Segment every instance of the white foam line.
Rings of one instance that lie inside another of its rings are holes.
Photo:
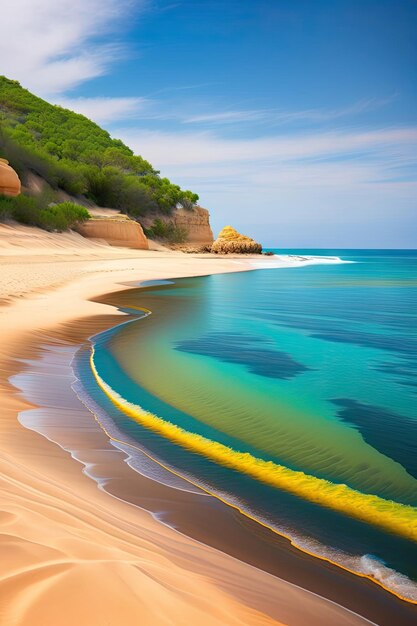
[[[340,257],[336,256],[285,255],[276,255],[268,257],[262,257],[262,259],[247,259],[254,269],[289,268],[302,267],[312,265],[325,265],[348,264],[355,263],[355,261],[341,259]]]

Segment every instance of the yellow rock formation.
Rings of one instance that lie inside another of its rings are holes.
[[[251,253],[254,254],[262,252],[262,246],[251,238],[241,234],[232,227],[230,226],[225,226],[220,232],[218,237],[211,248],[211,252],[223,254],[234,253],[247,254]]]
[[[119,215],[114,217],[104,217],[95,219],[91,219],[76,226],[76,230],[85,237],[90,238],[102,239],[106,241],[111,245],[139,249],[149,249],[148,241],[140,224],[123,215]]]
[[[8,196],[16,196],[20,194],[21,188],[21,183],[19,178],[17,174],[12,167],[11,167],[6,159],[0,158],[0,194]]]

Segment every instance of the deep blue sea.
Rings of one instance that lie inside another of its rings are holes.
[[[271,269],[151,283],[114,295],[114,303],[137,318],[94,337],[91,359],[80,358],[77,371],[90,400],[100,407],[100,417],[114,437],[141,447],[175,473],[163,472],[163,480],[178,489],[199,485],[292,540],[300,548],[358,573],[366,574],[401,597],[417,600],[417,251],[371,250],[278,250],[279,254],[326,257],[306,266],[274,269],[274,257],[262,257],[262,266],[270,265]],[[160,467],[155,462],[154,477],[160,476]]]

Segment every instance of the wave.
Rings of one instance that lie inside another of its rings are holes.
[[[272,461],[266,461],[246,452],[239,452],[225,445],[184,429],[149,412],[125,399],[107,384],[99,374],[94,361],[95,350],[92,346],[90,363],[93,374],[99,386],[117,408],[142,425],[186,449],[203,456],[216,463],[237,471],[270,486],[283,490],[306,500],[392,532],[412,541],[417,541],[417,509],[411,506],[384,499],[378,496],[357,491],[344,484],[333,483],[327,480],[309,475],[301,471],[293,470]]]
[[[333,564],[351,573],[370,580],[399,598],[413,604],[417,604],[417,583],[405,575],[386,565],[384,561],[372,554],[352,554],[325,544],[292,528],[278,524],[274,521],[261,517],[229,493],[220,493],[220,500],[234,507],[245,515],[289,540],[292,546],[305,553]]]
[[[291,268],[302,267],[310,265],[324,265],[347,264],[356,263],[356,261],[343,259],[337,256],[295,255],[275,255],[268,257],[264,257],[261,259],[249,259],[249,263],[254,269],[283,268]]]
[[[392,568],[388,567],[384,562],[372,554],[356,555],[352,555],[337,549],[326,546],[315,540],[307,537],[298,536],[297,533],[290,532],[291,538],[291,543],[299,549],[309,554],[314,554],[319,558],[330,562],[336,564],[346,570],[362,577],[370,579],[397,596],[412,603],[417,603],[417,584],[405,575],[398,572]]]

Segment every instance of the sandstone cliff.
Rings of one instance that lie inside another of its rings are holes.
[[[211,247],[211,252],[222,254],[235,253],[246,254],[251,253],[253,254],[262,252],[262,246],[251,238],[241,234],[230,226],[225,226],[220,232],[218,237]]]
[[[148,241],[143,232],[141,225],[125,216],[119,215],[112,217],[106,217],[94,218],[77,225],[76,230],[85,237],[105,240],[111,245],[116,246],[120,246],[137,249],[149,249]]]
[[[214,239],[209,220],[209,211],[206,209],[196,205],[192,210],[181,209],[176,209],[173,213],[171,220],[176,227],[182,228],[187,231],[187,243],[196,244],[203,246],[212,244]]]
[[[21,183],[19,178],[17,174],[13,168],[9,165],[7,159],[0,158],[0,194],[7,196],[16,196],[20,194],[21,188]]]

